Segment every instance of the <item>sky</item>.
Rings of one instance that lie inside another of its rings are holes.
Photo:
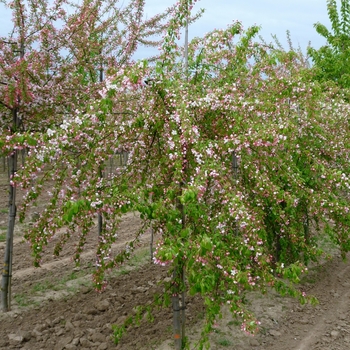
[[[316,22],[324,23],[329,29],[330,25],[327,13],[326,0],[218,0],[199,0],[194,9],[204,8],[206,13],[194,24],[189,27],[189,37],[200,36],[214,29],[224,28],[235,20],[241,21],[245,29],[254,24],[261,26],[260,34],[267,41],[271,41],[271,34],[276,34],[282,44],[286,44],[286,30],[290,31],[294,46],[300,45],[304,52],[310,40],[313,47],[318,48],[326,43],[324,40],[315,30],[313,26]],[[146,9],[145,14],[149,17],[164,10],[169,6],[176,2],[176,0],[146,0]],[[0,3],[0,36],[6,36],[11,30],[11,16],[7,9],[5,11],[4,5]]]
[[[313,26],[317,22],[324,24],[328,27],[330,27],[327,11],[326,0],[221,0],[201,0],[195,5],[195,9],[202,8],[206,9],[203,17],[190,27],[190,36],[199,36],[213,29],[224,28],[235,20],[241,21],[245,29],[254,24],[261,26],[261,34],[268,42],[271,38],[271,34],[276,34],[282,43],[286,43],[286,31],[290,30],[293,43],[296,47],[299,43],[301,48],[305,48],[310,40],[313,47],[321,47],[325,42],[321,36],[317,34]],[[150,15],[161,11],[175,2],[172,0],[146,0],[146,13]]]

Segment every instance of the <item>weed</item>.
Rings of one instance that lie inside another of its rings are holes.
[[[25,307],[29,305],[30,303],[26,295],[24,294],[17,294],[15,295],[14,296],[14,300],[17,302],[18,306],[23,307]]]
[[[6,234],[0,234],[0,242],[2,242],[6,241]]]
[[[70,286],[65,289],[70,293],[75,294],[76,294],[79,289],[77,286]]]
[[[150,259],[150,256],[149,249],[143,249],[143,250],[132,256],[129,262],[129,265],[137,267],[144,264],[146,261]]]
[[[44,282],[34,284],[31,290],[32,290],[33,293],[39,292],[43,292],[49,289],[54,289],[55,285],[48,281],[44,281]]]
[[[232,345],[232,342],[229,340],[225,338],[220,338],[217,342],[218,344],[222,346],[227,347]]]
[[[34,308],[40,308],[42,305],[42,303],[38,301],[34,300],[35,301],[31,301],[30,304],[34,306]]]
[[[306,276],[306,277],[302,279],[302,283],[316,284],[315,283],[317,282],[316,278],[312,278],[311,276]]]
[[[267,335],[268,331],[269,330],[265,327],[261,327],[260,329],[260,333],[263,335]]]
[[[8,213],[8,209],[2,209],[1,208],[0,213],[7,214]]]
[[[87,264],[86,268],[89,269],[93,269],[94,267],[94,266],[93,262],[89,261]]]
[[[91,287],[91,282],[89,281],[81,281],[83,282],[79,285],[86,287]]]
[[[250,303],[246,296],[247,295],[243,295],[241,301],[244,305],[249,305]]]
[[[120,274],[121,275],[126,275],[130,273],[130,271],[126,270],[128,269],[123,268],[118,271]]]
[[[228,322],[227,325],[228,326],[234,325],[235,326],[240,326],[241,324],[241,322],[237,320],[232,320]]]
[[[58,283],[61,284],[66,284],[66,282],[77,279],[78,278],[78,274],[75,272],[73,272],[68,275],[62,278]]]

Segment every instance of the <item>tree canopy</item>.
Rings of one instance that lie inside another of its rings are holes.
[[[335,82],[341,88],[350,88],[350,23],[350,4],[349,0],[341,0],[340,10],[338,8],[336,0],[327,0],[328,15],[331,23],[331,29],[329,29],[324,25],[318,22],[314,25],[317,32],[326,39],[327,43],[319,49],[309,48],[308,52],[313,62],[317,79],[322,82],[331,81]]]

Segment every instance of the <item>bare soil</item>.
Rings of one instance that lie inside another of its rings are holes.
[[[12,310],[7,313],[0,313],[0,349],[44,350],[83,349],[121,349],[126,350],[143,349],[172,350],[172,313],[170,308],[156,311],[153,323],[144,319],[138,327],[130,328],[119,344],[115,345],[112,340],[112,324],[121,324],[129,314],[135,313],[134,306],[152,303],[155,293],[163,293],[163,288],[160,283],[169,278],[167,268],[151,264],[149,256],[149,234],[144,236],[136,255],[128,264],[108,276],[109,283],[104,293],[98,293],[92,288],[91,275],[95,261],[94,252],[96,241],[96,235],[93,231],[87,243],[81,266],[77,268],[71,259],[75,241],[71,240],[59,258],[47,254],[41,268],[33,268],[30,250],[22,238],[22,226],[17,225],[14,248],[13,283],[12,293],[13,297]],[[348,350],[350,346],[350,262],[344,261],[335,253],[333,259],[311,269],[299,285],[302,290],[318,298],[319,304],[315,306],[301,305],[295,300],[272,293],[265,295],[250,292],[247,302],[261,322],[260,331],[255,337],[244,334],[235,320],[224,307],[223,318],[218,320],[215,330],[211,335],[211,349],[216,350],[232,349],[249,350]],[[202,324],[203,307],[200,298],[192,298],[187,301],[188,336],[192,343],[191,349],[194,349]],[[136,214],[128,214],[124,218],[119,231],[119,240],[113,248],[116,252],[123,247],[137,229],[140,221]],[[0,185],[0,239],[6,233],[7,217],[7,188],[1,180]],[[0,241],[0,258],[3,258],[5,244]]]

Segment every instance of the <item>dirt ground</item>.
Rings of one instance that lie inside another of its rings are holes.
[[[94,264],[94,250],[96,235],[92,233],[87,243],[81,266],[77,269],[71,259],[74,240],[70,241],[66,249],[59,258],[47,255],[40,270],[33,268],[29,248],[22,238],[21,226],[17,225],[14,249],[12,302],[12,310],[8,313],[0,313],[0,349],[45,350],[77,349],[172,350],[172,313],[170,308],[156,311],[153,323],[143,320],[139,326],[131,328],[119,344],[115,345],[112,340],[112,324],[121,324],[129,314],[133,314],[135,305],[151,304],[154,294],[163,292],[160,282],[169,278],[166,268],[153,265],[150,261],[149,252],[149,235],[145,235],[136,255],[126,266],[110,274],[107,289],[102,293],[96,293],[92,287],[91,274]],[[315,306],[306,305],[302,306],[295,300],[272,293],[264,296],[256,293],[249,294],[248,303],[261,323],[260,332],[253,337],[242,333],[236,321],[224,308],[222,317],[211,336],[211,349],[216,350],[232,349],[247,350],[349,350],[350,344],[350,261],[343,262],[336,253],[332,260],[326,261],[321,265],[311,268],[300,284],[302,290],[318,298],[319,304]],[[193,345],[190,349],[194,349],[202,323],[203,308],[199,298],[187,300],[187,334]],[[119,231],[119,242],[112,248],[116,251],[123,247],[139,224],[138,216],[129,213],[124,218]],[[0,238],[5,236],[7,222],[7,188],[0,185]],[[0,241],[0,258],[3,259],[5,243]]]

